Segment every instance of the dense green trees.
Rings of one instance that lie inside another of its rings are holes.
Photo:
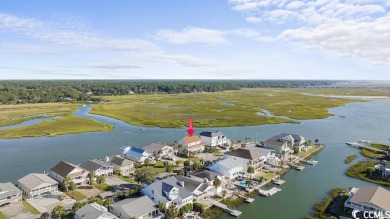
[[[260,88],[264,87],[271,88],[289,88],[298,87],[325,86],[333,84],[336,81],[312,81],[288,80],[284,81],[278,80],[264,80],[260,81],[248,80],[158,80],[147,80],[143,81],[137,80],[55,80],[23,81],[9,81],[5,80],[0,82],[0,103],[6,104],[19,103],[34,103],[55,102],[78,101],[100,101],[100,98],[94,98],[93,96],[139,94],[162,93],[180,93],[203,92],[214,92],[226,90],[238,90],[242,88]]]

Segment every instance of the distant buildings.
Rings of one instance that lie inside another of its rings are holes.
[[[350,196],[345,203],[344,206],[351,209],[361,211],[372,211],[381,212],[390,211],[390,191],[378,186],[364,186],[366,187],[355,188],[351,189]]]
[[[230,142],[230,141],[222,132],[218,131],[214,132],[204,131],[203,133],[202,131],[199,135],[201,139],[204,144],[211,147],[224,146],[229,146]]]
[[[18,187],[23,193],[23,197],[31,199],[38,198],[58,192],[58,182],[45,174],[36,173],[32,173],[18,180]]]
[[[22,191],[20,190],[14,185],[10,182],[6,182],[8,183],[0,183],[0,206],[7,205],[11,205],[15,203],[19,203],[22,202]]]
[[[88,172],[77,166],[70,163],[64,161],[60,161],[57,165],[50,169],[49,176],[54,179],[62,185],[63,185],[65,177],[69,177],[72,182],[76,184],[80,184],[86,182],[87,176],[88,176]]]
[[[382,163],[375,166],[375,170],[376,168],[381,174],[383,178],[390,178],[390,161],[382,161]]]

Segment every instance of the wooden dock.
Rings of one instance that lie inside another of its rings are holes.
[[[277,185],[281,185],[285,183],[285,181],[280,179],[273,179],[272,182]]]
[[[264,196],[269,197],[277,193],[278,192],[282,191],[282,189],[274,187],[268,190],[266,190],[260,189],[258,190],[259,194]]]
[[[365,145],[354,142],[347,142],[346,145],[350,145],[349,146],[361,149],[362,148],[373,151],[386,154],[388,152],[383,150],[382,150],[375,148],[374,148],[370,146]]]
[[[242,195],[236,194],[235,193],[236,196],[241,198],[245,199],[245,202],[250,203],[251,203],[256,199],[246,197]]]
[[[290,164],[289,165],[289,166],[297,170],[301,171],[306,167],[302,166],[296,165],[292,163]]]
[[[241,215],[243,213],[239,211],[234,209],[230,209],[227,205],[224,204],[219,202],[212,199],[210,199],[211,204],[220,208],[227,212],[231,215],[237,217]]]
[[[307,160],[309,161],[305,160],[301,160],[301,162],[311,165],[314,165],[318,163],[318,161],[312,160]]]

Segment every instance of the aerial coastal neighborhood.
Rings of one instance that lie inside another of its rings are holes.
[[[207,210],[218,208],[233,216],[240,216],[241,212],[230,207],[229,201],[239,200],[243,202],[252,203],[256,194],[269,197],[283,190],[277,187],[286,182],[279,178],[286,171],[290,169],[301,171],[305,168],[303,164],[315,165],[317,161],[311,159],[312,155],[319,152],[324,146],[316,139],[314,144],[300,135],[281,133],[260,142],[238,141],[234,143],[219,131],[212,132],[204,131],[198,135],[186,136],[171,143],[152,143],[144,147],[124,146],[118,147],[118,155],[108,156],[102,159],[87,160],[78,165],[65,161],[59,161],[46,173],[31,173],[19,179],[16,185],[10,182],[0,183],[0,209],[4,212],[18,212],[13,218],[20,218],[21,211],[24,218],[51,218],[102,219],[126,218],[151,219],[168,218],[213,218],[206,214]],[[347,190],[348,198],[344,203],[345,211],[374,209],[382,212],[390,210],[390,192],[379,186],[358,187]],[[385,178],[390,178],[390,162],[383,161],[374,168]],[[266,190],[271,184],[276,187]]]

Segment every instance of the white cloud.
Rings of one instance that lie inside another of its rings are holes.
[[[167,41],[174,44],[184,44],[197,43],[208,44],[212,45],[227,44],[229,40],[226,40],[221,32],[216,30],[203,28],[191,27],[192,28],[187,28],[182,31],[178,31],[167,29],[159,30],[157,34],[158,37]]]
[[[245,20],[250,23],[255,23],[253,24],[261,23],[262,19],[257,17],[249,16],[251,17],[246,17]]]
[[[276,0],[229,0],[233,10],[239,11],[245,15],[249,14],[254,17],[261,19],[262,23],[279,24],[284,23],[275,29],[271,34],[281,40],[288,41],[292,41],[305,48],[324,50],[333,56],[338,56],[353,57],[365,60],[373,64],[383,64],[390,65],[390,22],[389,1],[373,0],[324,0],[302,1]]]

